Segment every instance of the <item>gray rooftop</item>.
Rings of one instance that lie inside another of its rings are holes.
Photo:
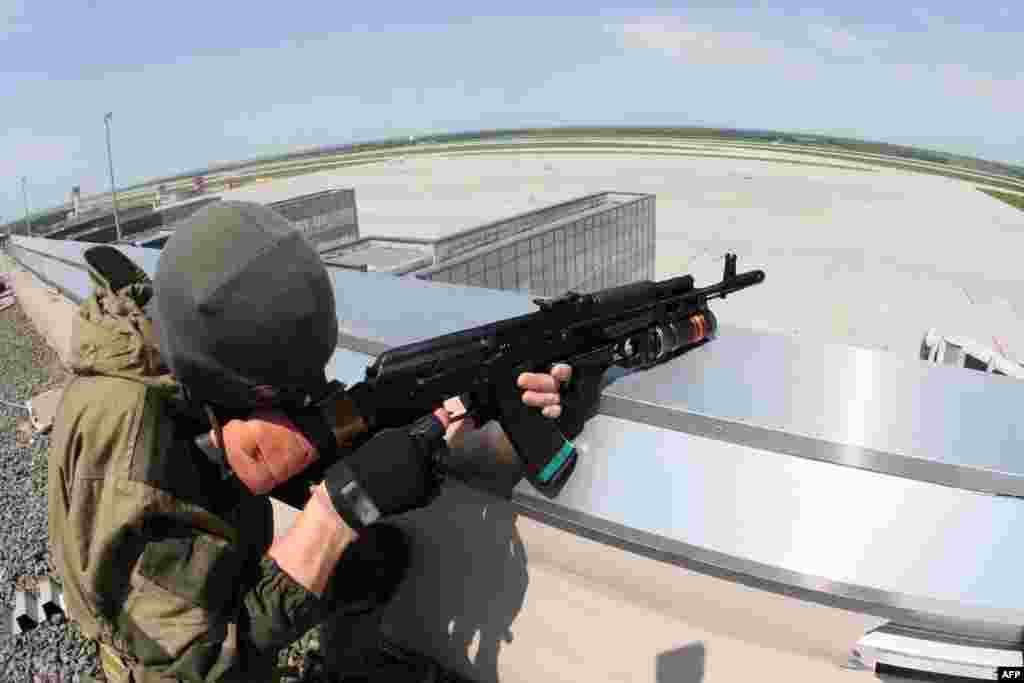
[[[364,267],[368,271],[382,271],[387,272],[417,267],[431,263],[432,257],[429,252],[422,249],[417,249],[376,241],[374,243],[350,250],[336,250],[322,256],[326,264],[348,268],[357,269]]]

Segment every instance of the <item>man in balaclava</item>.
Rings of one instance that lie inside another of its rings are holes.
[[[449,413],[439,408],[427,429],[385,429],[327,468],[311,468],[318,451],[288,416],[330,390],[324,368],[336,347],[338,331],[333,288],[316,251],[285,218],[257,204],[218,201],[181,224],[162,252],[153,284],[143,271],[104,246],[86,253],[95,292],[80,306],[73,330],[72,379],[64,392],[50,443],[48,483],[50,544],[54,563],[61,576],[67,609],[88,637],[99,641],[101,662],[108,681],[268,681],[278,651],[318,624],[360,618],[389,601],[408,565],[407,541],[398,527],[374,521],[428,505],[438,493],[440,478],[433,453],[443,449]],[[359,655],[362,668],[339,672],[341,680],[451,680],[431,661],[402,650],[386,649]],[[560,414],[559,386],[572,372],[563,364],[548,374],[525,373],[517,379],[525,401],[553,419]],[[301,512],[290,531],[274,539],[271,506],[265,494],[287,489]],[[206,458],[194,441],[205,433],[223,450],[229,471]]]

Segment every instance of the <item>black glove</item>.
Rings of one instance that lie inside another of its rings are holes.
[[[357,531],[382,517],[399,514],[426,506],[439,494],[443,476],[441,465],[447,452],[444,427],[436,417],[428,415],[407,428],[382,430],[348,457],[338,460],[326,470],[325,481],[332,503],[339,514],[351,527]]]

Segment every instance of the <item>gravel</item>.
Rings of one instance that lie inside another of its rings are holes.
[[[83,637],[74,623],[65,622],[57,624],[43,624],[28,632],[7,637],[0,642],[0,681],[29,682],[38,674],[43,681],[54,680],[63,683],[75,683],[83,673],[99,678],[100,670],[97,654],[97,646]]]
[[[63,381],[65,373],[55,353],[35,330],[19,306],[15,305],[0,313],[0,395],[5,401],[0,407],[0,602],[6,609],[12,604],[15,581],[23,583],[25,578],[46,576],[50,573],[49,554],[47,548],[47,524],[45,490],[46,474],[46,455],[49,444],[49,436],[36,434],[29,423],[27,412],[7,404],[11,402],[23,405],[36,394]]]
[[[52,675],[50,679],[70,683],[83,673],[99,676],[100,669],[95,646],[82,636],[76,624],[63,620],[59,623],[45,623],[24,634],[11,634],[10,617],[15,589],[34,589],[38,578],[48,576],[59,579],[53,570],[47,545],[46,483],[48,436],[36,434],[29,424],[27,412],[9,404],[23,405],[36,394],[65,383],[67,375],[57,355],[37,332],[18,304],[0,312],[0,397],[4,402],[0,404],[0,619],[0,681],[32,681],[35,674]],[[6,255],[0,254],[0,273],[11,271],[11,263]]]

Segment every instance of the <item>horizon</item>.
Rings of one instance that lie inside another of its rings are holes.
[[[172,172],[143,179],[131,185],[118,184],[118,192],[127,191],[161,181],[219,172],[223,170],[279,160],[294,156],[310,155],[353,147],[401,142],[412,137],[417,141],[424,138],[503,133],[523,133],[531,131],[546,131],[592,129],[645,129],[660,128],[667,131],[684,130],[722,131],[753,134],[771,134],[831,138],[848,142],[883,145],[953,156],[971,160],[1001,165],[1024,172],[1024,164],[1012,164],[933,148],[911,145],[903,145],[886,141],[829,134],[811,130],[796,130],[741,128],[733,128],[718,126],[655,126],[641,123],[628,125],[598,124],[578,125],[570,124],[554,127],[470,129],[456,129],[431,131],[412,136],[398,135],[330,144],[314,144],[296,147],[282,152],[221,162],[221,164]],[[92,194],[82,193],[83,198],[99,197],[110,194],[109,187]],[[40,208],[39,213],[43,213],[67,203],[66,199],[48,208]]]
[[[313,149],[406,137],[499,129],[580,126],[706,127],[841,137],[971,157],[1009,165],[1024,165],[1024,138],[1018,132],[1024,105],[1024,79],[1004,56],[1024,38],[1022,10],[985,2],[964,6],[944,1],[929,9],[836,3],[824,10],[789,2],[775,10],[661,5],[633,10],[572,6],[559,15],[529,0],[518,9],[533,16],[472,16],[473,7],[452,0],[426,8],[357,7],[265,8],[256,14],[246,5],[181,3],[173,14],[154,18],[146,8],[96,0],[70,7],[19,0],[0,0],[0,58],[7,68],[0,77],[5,132],[0,134],[0,223],[24,215],[20,176],[27,176],[31,213],[63,203],[74,184],[87,196],[110,192],[102,115],[112,111],[112,150],[118,188],[227,163]]]

